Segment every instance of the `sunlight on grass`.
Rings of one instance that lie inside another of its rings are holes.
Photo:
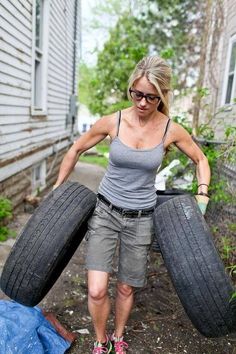
[[[96,146],[96,148],[99,154],[100,154],[104,156],[88,155],[81,155],[79,160],[82,162],[84,162],[98,165],[102,167],[106,168],[108,164],[108,158],[103,155],[104,154],[108,153],[109,151],[109,143],[105,141],[103,141]]]

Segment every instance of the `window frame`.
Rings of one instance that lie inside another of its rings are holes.
[[[42,10],[41,14],[42,18],[42,25],[40,29],[41,40],[41,44],[40,48],[36,47],[36,0],[34,0],[32,10],[32,60],[31,83],[31,116],[47,116],[47,103],[48,81],[48,55],[49,37],[48,39],[49,31],[49,27],[50,5],[50,0],[42,0]],[[35,82],[35,63],[38,57],[38,62],[41,62],[41,75],[42,79],[40,85],[41,83],[41,103],[40,107],[35,107],[35,97],[36,93]]]
[[[230,100],[230,102],[226,103],[226,98],[228,89],[230,73],[229,72],[231,59],[232,53],[233,45],[236,44],[236,34],[235,34],[229,38],[228,48],[226,60],[226,64],[224,76],[224,80],[221,105],[223,106],[232,105],[233,103],[233,99],[235,94],[236,84],[236,63],[235,61],[234,74],[232,86],[232,90]]]

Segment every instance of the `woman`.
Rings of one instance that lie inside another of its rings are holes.
[[[94,343],[93,354],[109,353],[114,349],[115,354],[125,354],[128,346],[123,339],[123,332],[133,304],[133,298],[134,288],[144,286],[146,282],[147,255],[153,238],[153,224],[152,215],[156,200],[154,184],[156,172],[162,161],[165,151],[169,145],[173,143],[195,163],[198,183],[198,203],[204,214],[208,200],[207,192],[210,179],[210,171],[207,159],[200,149],[194,142],[186,130],[169,119],[169,96],[171,76],[171,70],[165,61],[154,55],[143,59],[138,63],[129,80],[128,96],[132,103],[131,107],[111,115],[103,117],[97,121],[89,131],[79,138],[69,150],[63,159],[54,189],[67,179],[81,154],[108,136],[111,138],[109,165],[105,175],[99,187],[97,204],[93,215],[89,222],[87,237],[88,247],[86,264],[88,271],[88,306],[93,322],[96,334],[96,342]],[[108,289],[109,275],[112,270],[112,260],[119,239],[119,259],[117,289],[115,308],[115,330],[110,339],[106,333],[106,325],[110,310],[110,301],[108,295]]]

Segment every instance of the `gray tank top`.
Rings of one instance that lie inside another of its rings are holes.
[[[156,191],[154,186],[157,169],[161,165],[164,153],[164,142],[170,121],[169,119],[161,142],[153,148],[147,149],[138,149],[129,147],[120,140],[118,136],[121,117],[121,112],[119,111],[117,115],[118,124],[116,137],[112,141],[110,146],[109,163],[105,174],[100,184],[98,191],[101,194],[114,205],[126,209],[144,209],[154,207],[156,203]]]

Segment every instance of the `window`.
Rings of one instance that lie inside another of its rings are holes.
[[[232,103],[234,98],[235,98],[235,93],[236,73],[236,36],[232,37],[229,44],[228,59],[228,64],[226,68],[226,76],[223,100],[223,104],[228,104]]]
[[[33,5],[33,31],[32,60],[33,58],[32,67],[32,99],[31,111],[32,115],[46,115],[47,111],[47,76],[48,54],[48,47],[49,9],[49,0],[34,0]]]
[[[40,189],[41,191],[46,185],[46,162],[45,160],[40,163],[34,166],[33,165],[32,174],[32,191],[35,192]]]

